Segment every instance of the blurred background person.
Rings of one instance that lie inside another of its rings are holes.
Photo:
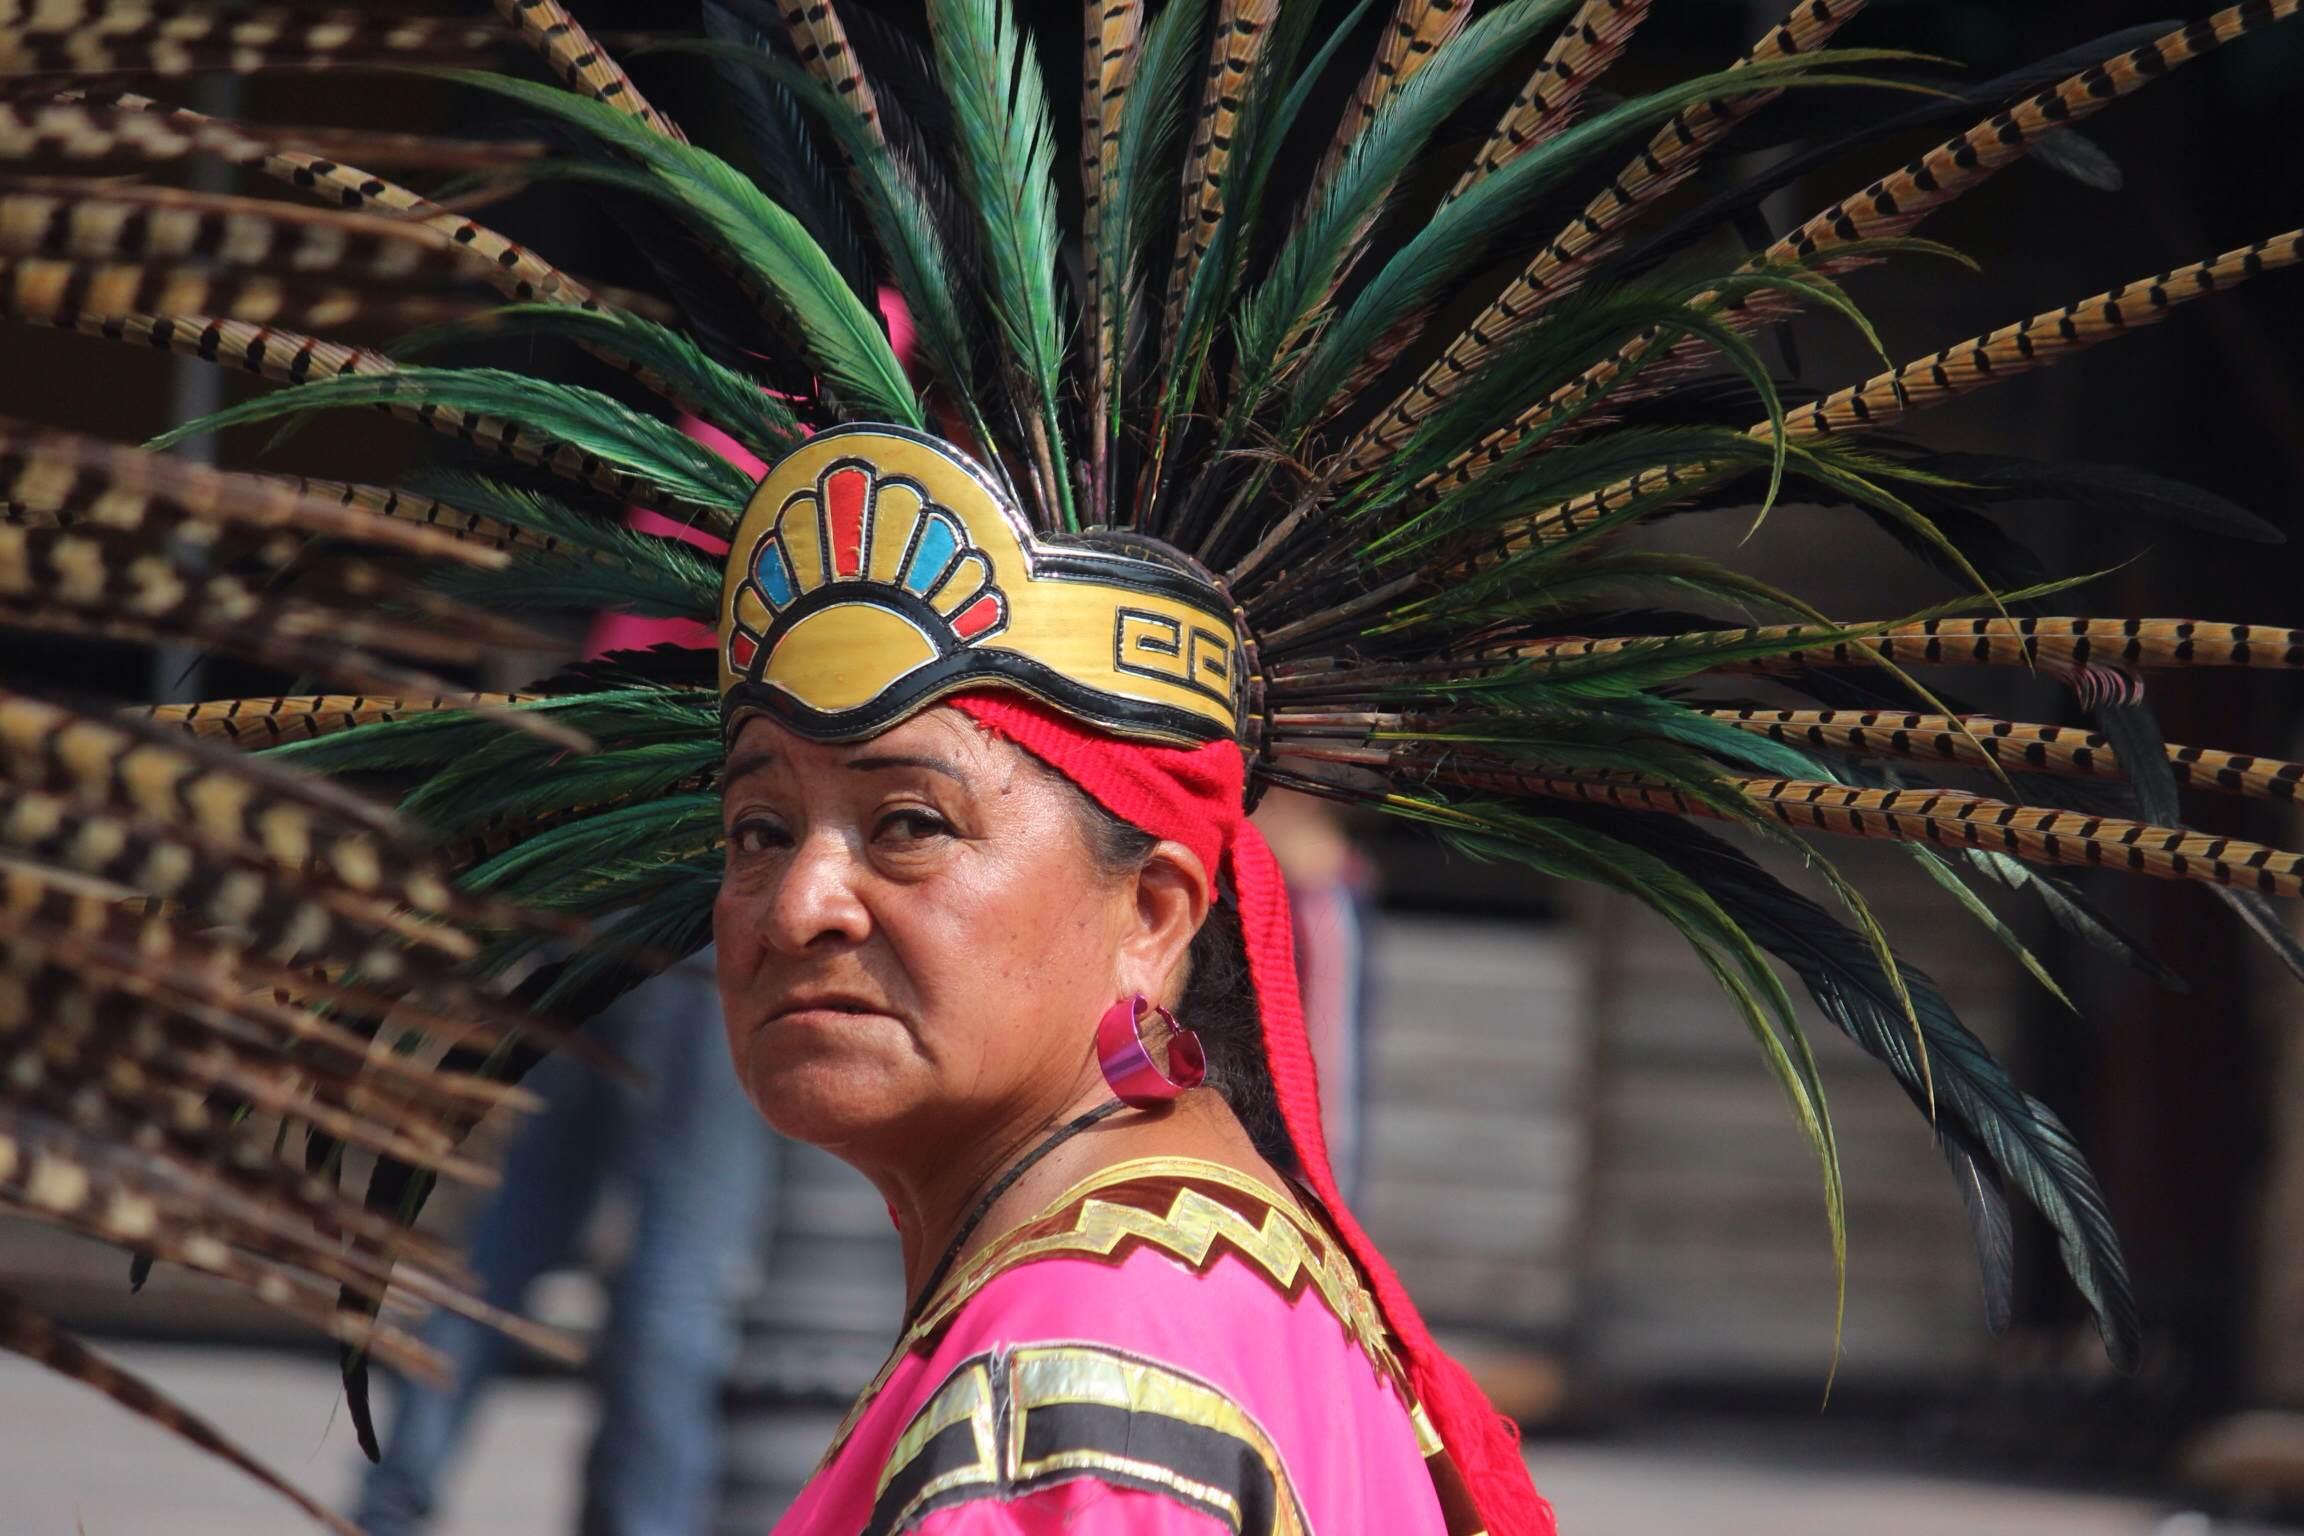
[[[585,1462],[579,1530],[586,1536],[694,1536],[708,1526],[721,1470],[719,1393],[735,1346],[733,1309],[756,1254],[757,1225],[779,1149],[729,1071],[708,950],[628,992],[587,1027],[597,1041],[646,1075],[645,1087],[627,1085],[565,1055],[548,1058],[528,1079],[544,1107],[524,1122],[508,1150],[502,1185],[478,1214],[467,1239],[478,1292],[498,1307],[521,1312],[537,1279],[576,1261],[590,1219],[612,1189],[629,1200],[630,1228],[622,1263],[609,1281],[606,1319],[592,1353],[600,1413]],[[354,1518],[372,1536],[400,1536],[427,1528],[477,1402],[504,1363],[508,1340],[491,1328],[443,1311],[428,1319],[421,1338],[447,1358],[452,1378],[443,1390],[400,1381],[381,1462],[366,1473]]]
[[[1344,814],[1326,801],[1284,790],[1274,790],[1258,805],[1254,819],[1272,849],[1287,882],[1303,1010],[1320,1081],[1323,1125],[1338,1185],[1349,1200],[1358,1190],[1363,1159],[1363,1121],[1366,1097],[1366,1021],[1369,1015],[1369,929],[1377,914],[1375,866],[1355,845]]]

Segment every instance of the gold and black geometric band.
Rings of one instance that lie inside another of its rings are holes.
[[[1237,1403],[1204,1381],[1156,1361],[1098,1344],[1049,1342],[973,1356],[956,1367],[906,1427],[882,1472],[866,1536],[899,1536],[939,1509],[980,1499],[1006,1500],[1084,1477],[1169,1498],[1213,1517],[1238,1536],[1307,1536],[1307,1522],[1285,1468],[1269,1437]]]
[[[758,486],[739,525],[724,581],[719,636],[723,717],[731,731],[757,710],[814,740],[853,740],[878,733],[953,692],[989,684],[1015,688],[1117,734],[1179,745],[1238,737],[1245,685],[1241,647],[1227,599],[1189,569],[1083,537],[1038,536],[980,467],[950,445],[907,428],[844,426],[818,434],[777,464]]]

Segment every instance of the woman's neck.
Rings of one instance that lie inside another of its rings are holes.
[[[1248,1135],[1214,1089],[1196,1089],[1171,1104],[1152,1110],[1125,1109],[1067,1135],[985,1204],[985,1197],[1015,1168],[1081,1116],[1112,1100],[1101,1081],[1055,1111],[1008,1122],[1024,1128],[1003,1136],[967,1138],[973,1157],[944,1157],[909,1167],[869,1170],[896,1217],[903,1245],[905,1290],[909,1305],[926,1300],[920,1293],[980,1249],[1039,1212],[1069,1188],[1105,1168],[1145,1157],[1189,1157],[1224,1164],[1278,1186],[1282,1179],[1256,1152]]]

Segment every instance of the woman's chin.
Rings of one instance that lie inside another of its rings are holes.
[[[745,1067],[745,1089],[763,1116],[776,1131],[793,1140],[833,1149],[866,1141],[902,1117],[914,1086],[889,1063],[860,1052],[814,1052],[794,1053],[757,1051]]]

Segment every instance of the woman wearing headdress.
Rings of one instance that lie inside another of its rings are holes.
[[[880,1186],[901,1230],[909,1301],[902,1340],[784,1525],[789,1531],[1537,1531],[1551,1528],[1500,1421],[1434,1345],[1398,1283],[1338,1199],[1323,1140],[1278,867],[1246,816],[1241,643],[1220,590],[1142,541],[1043,540],[956,449],[900,429],[845,428],[816,436],[767,477],[739,530],[726,593],[727,871],[715,914],[731,1051],[754,1102],[780,1130],[835,1150]],[[1482,1469],[1480,1512],[1464,1486],[1465,1466]]]

